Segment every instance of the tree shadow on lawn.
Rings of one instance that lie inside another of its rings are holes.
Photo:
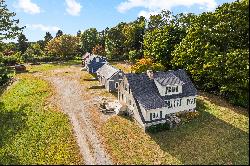
[[[11,140],[12,137],[24,128],[26,127],[27,114],[23,111],[25,109],[26,105],[21,106],[18,110],[7,110],[2,102],[0,102],[0,136],[1,134],[0,141],[0,147],[2,147]]]
[[[97,81],[97,79],[95,78],[85,78],[82,80],[87,81]]]
[[[12,141],[16,134],[17,134],[23,130],[26,127],[27,115],[23,110],[25,109],[26,105],[21,106],[18,110],[7,110],[2,102],[0,102],[0,153],[0,165],[5,164],[18,164],[18,159],[5,149],[5,145],[11,144]]]
[[[106,88],[102,85],[97,85],[99,86],[92,86],[87,89],[102,89]]]
[[[184,164],[245,164],[249,164],[249,134],[217,118],[206,111],[207,107],[203,101],[199,100],[197,102],[197,108],[200,114],[198,118],[191,121],[171,130],[152,134],[153,133],[148,133],[154,141],[160,146],[163,151],[170,154],[180,160]]]
[[[212,103],[214,103],[214,104],[219,106],[222,107],[232,110],[237,113],[240,114],[244,115],[248,117],[249,117],[249,110],[246,108],[241,107],[237,106],[235,106],[232,104],[231,104],[223,98],[219,96],[216,96],[216,95],[201,91],[200,92],[199,90],[198,95]]]

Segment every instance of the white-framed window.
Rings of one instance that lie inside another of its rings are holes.
[[[172,86],[167,86],[166,89],[165,94],[168,95],[176,94],[181,93],[181,91],[178,85],[174,85]]]
[[[96,58],[96,62],[99,62],[99,58]]]

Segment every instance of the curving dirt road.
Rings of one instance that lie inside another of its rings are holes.
[[[71,66],[70,68],[59,69],[51,71],[49,75],[43,75],[44,78],[53,84],[56,90],[56,94],[55,94],[54,98],[61,108],[61,110],[65,112],[68,115],[73,126],[74,132],[77,138],[77,142],[80,148],[80,151],[85,161],[85,164],[90,165],[110,165],[113,163],[103,147],[98,137],[97,131],[94,127],[93,123],[91,120],[91,115],[89,111],[86,111],[86,107],[89,105],[88,101],[84,101],[82,98],[83,90],[82,86],[79,81],[80,81],[80,76],[82,71],[80,71],[80,67]],[[71,74],[64,74],[68,72]]]

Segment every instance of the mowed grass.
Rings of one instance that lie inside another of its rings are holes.
[[[25,75],[19,78],[22,78],[0,97],[0,164],[56,164],[82,164],[82,158],[79,154],[79,150],[74,137],[73,136],[72,128],[66,115],[59,111],[48,108],[45,109],[45,103],[48,98],[53,92],[50,85],[46,82],[33,76]]]
[[[178,127],[171,130],[152,134],[153,133],[145,133],[139,128],[135,122],[125,118],[117,116],[112,118],[102,127],[101,132],[104,138],[104,141],[107,148],[115,162],[119,164],[212,164],[249,165],[249,118],[248,113],[243,113],[227,108],[219,106],[201,97],[199,97],[197,104],[197,108],[199,112],[199,116],[189,122],[185,122]]]
[[[69,67],[71,65],[77,65],[81,64],[81,61],[79,60],[69,60],[71,61],[63,62],[56,62],[44,64],[38,65],[29,65],[27,66],[27,70],[32,73],[35,72],[41,72],[48,71],[56,69]]]

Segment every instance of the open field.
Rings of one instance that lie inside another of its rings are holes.
[[[97,80],[92,80],[93,76],[84,71],[74,73],[74,71],[80,71],[80,66],[75,66],[75,69],[68,68],[73,64],[63,65],[56,64],[51,66],[45,65],[32,66],[29,73],[19,74],[15,77],[20,80],[1,96],[1,117],[7,117],[1,119],[0,133],[4,136],[0,138],[0,163],[5,164],[11,163],[22,164],[34,163],[45,164],[81,164],[82,160],[75,140],[72,134],[72,129],[67,116],[55,107],[49,107],[47,99],[55,93],[53,87],[45,81],[34,76],[43,73],[48,76],[52,75],[59,78],[73,80],[73,75],[77,75],[79,83],[83,92],[81,97],[86,105],[85,107],[90,116],[91,123],[96,130],[99,138],[108,153],[111,157],[114,164],[232,164],[249,164],[249,118],[248,111],[239,107],[234,107],[224,100],[216,96],[205,93],[200,93],[198,99],[197,105],[198,117],[189,121],[183,121],[181,125],[171,130],[157,133],[145,133],[141,129],[132,119],[125,117],[113,115],[105,115],[100,112],[98,106],[102,98],[106,98],[112,100],[116,100],[116,94],[108,93],[104,88],[100,86]]]

